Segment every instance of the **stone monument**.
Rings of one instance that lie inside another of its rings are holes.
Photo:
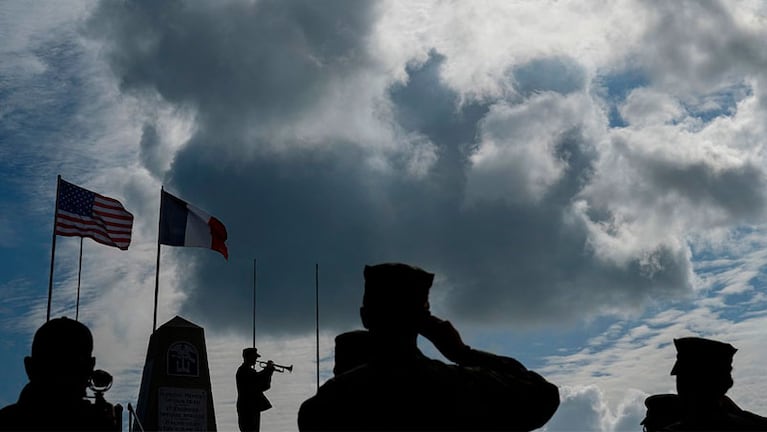
[[[157,328],[150,338],[137,405],[136,416],[145,431],[216,431],[216,426],[208,361],[203,328],[183,318],[177,316]]]

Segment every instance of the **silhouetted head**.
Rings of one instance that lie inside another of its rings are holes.
[[[259,357],[261,357],[258,353],[257,348],[253,347],[251,348],[247,348],[243,349],[242,354],[243,359],[245,363],[252,365],[254,365]]]
[[[712,340],[695,337],[673,339],[677,350],[677,359],[671,371],[671,375],[676,375],[677,391],[681,397],[716,400],[725,394],[733,385],[733,380],[731,374],[733,356],[737,350],[730,344]]]
[[[371,344],[369,332],[364,330],[355,330],[339,334],[335,338],[335,362],[333,371],[334,375],[338,375],[364,364],[370,360],[371,352]]]
[[[49,393],[67,397],[81,397],[85,395],[85,390],[94,368],[95,360],[92,356],[93,344],[93,337],[88,327],[77,321],[63,317],[49,320],[36,331],[32,343],[31,356],[25,357],[24,361],[27,374],[32,383],[47,388]]]
[[[435,275],[417,267],[400,263],[385,263],[371,266],[365,266],[364,273],[365,280],[363,302],[360,312],[363,325],[372,332],[396,333],[407,332],[416,332],[420,322],[429,312],[429,291]]]

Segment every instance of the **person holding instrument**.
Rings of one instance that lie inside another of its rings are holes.
[[[430,314],[428,298],[434,275],[420,268],[400,263],[385,263],[364,268],[365,285],[360,317],[368,333],[365,346],[370,358],[363,364],[344,371],[323,384],[316,395],[303,402],[298,413],[298,426],[300,431],[341,430],[406,430],[410,431],[427,430],[447,431],[452,430],[532,430],[542,427],[553,415],[559,405],[559,389],[514,359],[473,349],[463,342],[459,333],[450,322]],[[453,365],[425,357],[416,346],[419,333],[429,340]]]
[[[275,365],[270,359],[261,371],[254,370],[256,363],[264,363],[257,360],[260,356],[254,347],[242,349],[243,362],[236,372],[236,383],[238,395],[236,403],[239,429],[243,432],[260,431],[260,420],[261,412],[270,409],[272,405],[263,393],[270,388],[272,375],[275,370]]]
[[[102,371],[94,377],[93,337],[89,328],[80,322],[64,317],[52,319],[43,324],[36,332],[33,338],[30,356],[24,358],[24,364],[29,381],[22,390],[17,403],[4,407],[0,412],[0,430],[22,431],[96,431],[119,430],[122,426],[120,419],[115,417],[114,407],[102,398],[94,404],[86,399],[86,389],[92,381],[107,373]]]

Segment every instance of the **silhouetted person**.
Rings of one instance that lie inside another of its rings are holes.
[[[243,362],[236,372],[236,382],[238,395],[237,402],[238,424],[241,432],[259,431],[261,412],[270,409],[272,405],[263,393],[270,388],[272,375],[275,369],[272,360],[268,361],[266,366],[260,371],[254,370],[259,355],[256,348],[245,348],[242,353]]]
[[[339,375],[367,363],[371,357],[371,340],[369,332],[365,330],[354,330],[339,334],[335,338],[335,361],[333,371],[334,375]]]
[[[737,350],[730,344],[712,340],[694,337],[673,339],[677,350],[677,359],[671,371],[676,377],[677,394],[663,394],[650,396],[644,401],[647,408],[646,418],[641,422],[645,431],[767,431],[767,418],[742,410],[725,394],[734,385],[731,373],[733,356]]]
[[[0,410],[0,430],[95,431],[115,430],[123,425],[118,425],[110,404],[94,404],[86,399],[86,389],[94,371],[95,359],[92,355],[93,339],[90,330],[82,323],[63,317],[49,320],[38,329],[33,338],[30,356],[24,358],[24,363],[29,382],[22,390],[17,403],[9,405]]]
[[[464,344],[459,334],[451,323],[432,316],[429,311],[428,295],[434,275],[416,267],[396,262],[364,267],[365,287],[360,315],[370,337],[370,358],[367,363],[335,376],[322,385],[316,395],[303,402],[298,413],[298,426],[301,431],[328,430],[531,430],[544,426],[559,406],[558,388],[513,359],[475,350]],[[447,364],[424,356],[417,347],[418,333],[430,340],[445,357],[456,364]]]

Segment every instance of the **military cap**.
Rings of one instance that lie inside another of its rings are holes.
[[[732,363],[733,357],[737,350],[730,344],[708,339],[696,337],[687,337],[673,340],[677,351],[677,359],[671,371],[671,375],[677,375],[681,372],[690,371],[702,371],[718,373],[729,373],[732,368]]]
[[[413,305],[418,307],[427,306],[429,291],[435,275],[415,266],[401,263],[383,263],[375,265],[366,265],[364,269],[365,289],[363,300],[363,305],[369,306],[374,304],[378,306]]]
[[[364,330],[354,330],[338,334],[335,338],[335,349],[337,353],[340,351],[345,352],[349,351],[352,352],[367,351],[370,345],[370,335],[368,331]]]
[[[244,348],[242,352],[243,359],[244,358],[257,358],[261,357],[260,353],[259,355],[256,347],[250,347],[248,348]]]
[[[93,339],[92,334],[88,327],[78,321],[65,317],[51,319],[43,324],[36,332],[33,338],[31,350],[31,354],[33,358],[42,359],[51,359],[60,358],[64,355],[71,356],[86,357],[90,357],[93,349]]]
[[[344,372],[368,362],[371,357],[371,348],[370,333],[365,330],[355,330],[342,333],[335,337],[335,359],[334,374],[338,374]]]

